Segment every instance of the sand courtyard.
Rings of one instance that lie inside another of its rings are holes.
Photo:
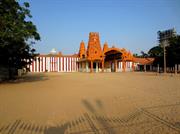
[[[84,134],[132,134],[151,134],[166,134],[180,134],[180,77],[168,75],[168,76],[157,75],[154,73],[138,73],[132,72],[130,73],[49,73],[39,73],[29,74],[16,82],[10,83],[0,83],[0,134]]]

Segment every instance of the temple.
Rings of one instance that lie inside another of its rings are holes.
[[[54,49],[53,48],[49,54],[42,55],[42,54],[38,56],[33,60],[32,64],[28,66],[30,72],[127,72],[137,70],[142,70],[142,69],[146,71],[149,67],[150,69],[153,62],[153,59],[148,58],[134,58],[130,51],[127,51],[127,50],[123,48],[118,48],[114,46],[110,47],[109,47],[107,42],[104,43],[103,48],[101,46],[99,33],[95,32],[90,32],[89,34],[89,38],[87,46],[86,48],[86,44],[82,41],[81,41],[78,54],[68,55],[64,55],[60,52],[58,52]]]
[[[132,71],[134,70],[134,66],[133,57],[131,53],[125,49],[123,47],[122,49],[114,47],[109,47],[106,41],[104,44],[103,49],[101,47],[99,33],[95,32],[91,32],[90,34],[89,32],[89,39],[87,49],[86,51],[85,43],[82,41],[80,44],[79,53],[78,55],[80,59],[77,62],[79,69],[80,72],[117,72],[128,71]]]

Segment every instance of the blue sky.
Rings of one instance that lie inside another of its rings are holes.
[[[81,40],[85,41],[87,47],[89,32],[99,32],[102,47],[105,41],[111,46],[113,45],[120,48],[125,48],[133,53],[140,53],[141,50],[146,52],[153,46],[157,45],[157,30],[165,30],[174,27],[179,35],[180,29],[180,0],[24,0],[30,3],[30,7],[31,13],[33,17],[32,20],[37,27],[38,31],[41,36],[41,41],[37,42],[35,46],[37,52],[42,53],[48,53],[53,47],[60,51],[64,54],[73,54],[78,52]]]

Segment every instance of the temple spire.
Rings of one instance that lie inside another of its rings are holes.
[[[81,58],[85,58],[86,56],[85,44],[83,40],[82,40],[80,44],[79,53],[79,57]]]
[[[104,53],[108,50],[108,46],[107,42],[105,42],[103,47],[103,51]]]

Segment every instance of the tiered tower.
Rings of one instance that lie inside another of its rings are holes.
[[[87,50],[87,59],[92,60],[101,60],[103,55],[100,43],[99,34],[100,33],[94,32],[90,32],[89,36],[89,40]]]
[[[85,43],[82,41],[81,40],[79,52],[79,57],[81,58],[85,58],[86,56]]]

